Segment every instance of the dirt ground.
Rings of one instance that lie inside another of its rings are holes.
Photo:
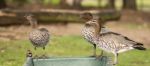
[[[106,24],[106,28],[108,28],[108,30],[116,32],[124,35],[125,36],[129,37],[130,38],[133,40],[143,43],[148,47],[150,47],[150,24],[144,23],[140,24],[136,24],[122,23],[115,22],[111,22]],[[0,27],[0,40],[9,41],[9,40],[13,40],[28,39],[28,33],[33,30],[30,26],[20,25],[22,26],[14,26],[4,27]],[[68,26],[58,25],[39,25],[39,27],[43,27],[48,29],[50,32],[52,36],[58,35],[56,36],[69,35],[81,35],[81,30],[83,26],[83,24],[72,23],[70,24],[66,25]]]

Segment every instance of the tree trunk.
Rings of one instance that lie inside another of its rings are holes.
[[[73,0],[73,7],[78,8],[82,7],[81,6],[81,4],[82,0]]]
[[[7,4],[6,6],[6,1],[4,0],[0,0],[0,9],[5,8],[6,8]]]
[[[136,0],[123,0],[123,7],[121,8],[125,9],[136,10],[137,10],[137,7]]]
[[[108,0],[108,4],[107,7],[110,8],[114,9],[115,7],[115,0]]]
[[[66,0],[60,0],[60,6],[62,7],[66,7],[67,5],[67,4]]]
[[[98,7],[102,6],[101,5],[101,1],[103,0],[99,0],[97,1],[98,3]]]

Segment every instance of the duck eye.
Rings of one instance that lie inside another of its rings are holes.
[[[96,22],[96,20],[91,21],[94,22]]]
[[[88,23],[84,24],[87,26],[92,26]]]

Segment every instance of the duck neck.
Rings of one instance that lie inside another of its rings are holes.
[[[98,22],[94,28],[95,30],[94,34],[97,39],[100,35],[101,27],[101,26]]]
[[[34,29],[38,28],[38,25],[36,20],[34,19],[28,19],[28,21],[29,21],[32,28]]]

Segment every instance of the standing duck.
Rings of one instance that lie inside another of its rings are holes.
[[[29,34],[29,39],[35,48],[34,47],[35,51],[37,47],[43,47],[41,48],[45,49],[45,46],[48,44],[50,36],[49,31],[45,28],[38,28],[37,21],[34,17],[33,19],[33,15],[29,14],[31,15],[27,15],[25,16],[27,20],[28,20],[30,24],[33,29]]]
[[[93,32],[94,34],[93,28],[88,27],[91,25],[85,24],[85,25],[81,32],[82,32],[82,35],[84,38],[85,39],[91,44],[93,45],[93,55],[90,57],[96,57],[96,45],[93,38],[94,37]],[[97,19],[92,17],[94,16],[90,13],[84,13],[80,15],[80,18],[84,20],[86,22],[95,22],[99,20]],[[106,33],[111,31],[108,30],[104,27],[100,28],[103,30],[99,31],[99,33]],[[103,52],[104,51],[100,52],[103,53]]]
[[[83,31],[83,35],[85,39],[86,39],[93,44],[99,46],[97,47],[107,52],[110,52],[114,54],[115,58],[114,59],[114,63],[112,64],[116,65],[118,62],[118,53],[124,52],[132,49],[145,50],[147,49],[145,48],[144,48],[142,43],[139,43],[132,40],[127,37],[117,33],[111,32],[107,32],[101,33],[102,29],[103,31],[102,27],[102,23],[101,25],[102,21],[101,18],[97,19],[98,20],[93,20],[93,17],[91,13],[83,13],[82,19],[83,17],[84,21],[86,19]]]

